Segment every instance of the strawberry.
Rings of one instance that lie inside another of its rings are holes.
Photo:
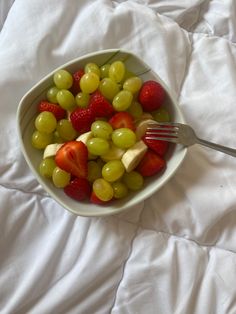
[[[74,95],[76,95],[81,91],[80,86],[80,80],[81,78],[84,74],[85,73],[83,69],[79,69],[79,70],[75,72],[72,76],[73,76],[73,82],[72,86],[70,90]]]
[[[66,115],[66,111],[57,104],[48,102],[49,101],[41,101],[38,106],[38,110],[39,112],[48,111],[52,113],[53,113],[57,120],[59,120],[63,119]]]
[[[70,120],[75,130],[81,133],[83,133],[89,131],[92,123],[94,122],[95,118],[91,110],[88,108],[85,109],[77,108],[70,114]]]
[[[78,201],[83,201],[81,200],[89,199],[91,192],[91,187],[87,179],[83,178],[75,178],[64,188],[64,192],[70,197]]]
[[[63,145],[57,152],[55,157],[55,161],[57,165],[57,166],[66,171],[75,177],[86,178],[88,173],[88,168],[87,164],[88,156],[88,151],[86,146],[83,142],[79,141],[70,141],[63,144]]]
[[[113,129],[124,128],[128,128],[134,131],[135,129],[134,121],[132,116],[127,112],[119,112],[114,115],[113,115],[109,121],[109,122],[113,128]]]
[[[168,147],[169,147],[169,143],[167,141],[157,140],[148,139],[145,135],[142,139],[147,146],[161,157],[164,156],[167,151]]]
[[[149,149],[146,153],[143,158],[139,164],[136,169],[141,175],[145,177],[154,175],[155,174],[162,170],[165,166],[166,164],[165,160],[151,150]]]
[[[89,107],[96,118],[99,117],[110,117],[114,112],[113,106],[110,103],[99,91],[95,91],[91,96],[89,104]]]
[[[163,104],[165,97],[165,90],[158,82],[150,80],[144,83],[141,88],[139,94],[138,99],[144,111],[148,112],[153,111],[157,109]]]

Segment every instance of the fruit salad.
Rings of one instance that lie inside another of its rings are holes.
[[[145,178],[165,171],[166,163],[165,158],[168,147],[168,142],[147,139],[145,135],[148,124],[153,120],[158,122],[169,121],[170,117],[165,105],[166,92],[160,83],[153,80],[143,82],[140,77],[129,71],[120,59],[111,63],[100,66],[91,62],[86,64],[84,68],[80,68],[74,73],[70,73],[65,69],[61,69],[55,72],[53,78],[53,85],[49,88],[45,97],[38,105],[38,112],[35,118],[35,129],[32,135],[32,144],[34,148],[42,151],[42,158],[39,168],[40,175],[52,181],[53,185],[57,188],[63,189],[66,195],[80,202],[87,201],[97,204],[102,205],[127,197],[131,191],[137,191],[142,189]]]

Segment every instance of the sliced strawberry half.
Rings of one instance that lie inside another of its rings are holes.
[[[41,101],[38,106],[38,111],[40,112],[47,111],[51,112],[55,116],[57,120],[59,120],[63,119],[66,115],[66,111],[57,104],[48,102],[46,101]]]
[[[113,128],[114,129],[124,128],[128,128],[134,131],[135,130],[135,126],[133,117],[127,112],[120,112],[115,114],[110,118],[109,122]]]
[[[154,175],[162,170],[166,165],[166,163],[164,159],[151,150],[149,149],[146,153],[136,169],[142,176],[146,177]]]
[[[73,82],[72,86],[70,90],[74,95],[76,95],[81,91],[80,86],[80,80],[81,78],[84,74],[85,73],[83,69],[80,69],[74,73],[73,73],[72,77],[73,75]]]
[[[99,91],[95,91],[91,96],[89,104],[89,107],[93,114],[96,118],[103,117],[107,117],[109,118],[114,112],[113,106],[110,103]]]
[[[86,178],[88,173],[88,168],[87,164],[88,156],[88,151],[86,146],[83,142],[79,141],[70,141],[66,143],[57,151],[55,158],[55,161],[58,167],[68,172],[75,177]]]
[[[160,140],[156,140],[148,139],[147,136],[144,136],[142,139],[147,146],[161,157],[165,155],[167,151],[169,146],[169,142]]]
[[[85,109],[77,108],[70,114],[70,120],[75,130],[81,133],[84,133],[90,130],[91,124],[94,122],[95,118],[91,110],[88,108]]]
[[[64,188],[64,192],[70,197],[78,201],[82,201],[88,199],[89,199],[91,192],[91,187],[87,179],[83,178],[75,178]]]

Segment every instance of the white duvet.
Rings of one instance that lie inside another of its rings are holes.
[[[51,70],[72,59],[97,50],[120,47],[133,52],[149,64],[175,93],[187,122],[194,127],[200,137],[236,148],[236,2],[232,0],[154,1],[150,0],[116,1],[102,0],[98,1],[14,0],[1,0],[0,8],[0,187],[0,314],[91,314],[95,313],[134,314],[236,314],[236,159],[218,152],[198,146],[191,147],[184,162],[173,178],[151,198],[125,213],[105,218],[83,218],[72,215],[50,198],[34,178],[21,153],[16,132],[16,112],[19,101],[26,91]]]

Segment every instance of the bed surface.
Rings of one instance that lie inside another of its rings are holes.
[[[72,59],[97,50],[119,47],[133,52],[149,64],[175,93],[186,120],[196,131],[200,137],[228,146],[236,147],[236,3],[232,0],[154,1],[150,0],[110,1],[75,1],[37,0],[13,1],[7,0],[0,3],[0,133],[0,314],[49,314],[53,313],[80,314],[106,313],[119,314],[193,314],[236,314],[236,159],[218,152],[198,146],[191,147],[184,162],[175,175],[160,191],[144,202],[124,213],[103,218],[78,217],[66,211],[50,198],[34,178],[21,153],[16,130],[16,111],[21,97],[39,80],[58,66]]]

